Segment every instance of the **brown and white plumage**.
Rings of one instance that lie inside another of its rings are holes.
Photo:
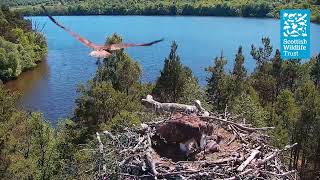
[[[186,151],[187,155],[190,153],[189,144],[194,142],[197,148],[204,148],[205,138],[208,135],[212,135],[213,127],[205,122],[200,120],[200,118],[195,114],[188,115],[184,115],[177,113],[168,121],[156,127],[156,134],[168,143],[172,144],[179,144],[182,151]]]
[[[100,58],[104,58],[110,56],[112,53],[114,51],[126,48],[140,46],[150,46],[152,45],[160,42],[164,40],[162,39],[158,40],[147,43],[135,44],[136,43],[118,44],[98,45],[97,45],[76,33],[70,30],[62,25],[51,16],[48,13],[44,6],[42,6],[42,7],[47,14],[47,15],[52,22],[67,32],[83,44],[90,48],[94,49],[93,50],[89,55],[93,57]]]

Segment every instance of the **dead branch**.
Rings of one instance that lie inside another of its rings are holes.
[[[285,146],[282,150],[277,150],[270,155],[263,159],[258,162],[258,166],[260,166],[266,163],[277,156],[278,156],[278,154],[282,152],[292,148],[298,144],[296,143],[294,144]]]
[[[259,150],[253,149],[250,155],[237,169],[237,171],[241,172],[242,171],[243,171],[248,165],[260,152]]]
[[[145,155],[145,158],[149,168],[150,168],[152,173],[156,178],[158,173],[159,172],[157,172],[155,163],[150,153],[148,151]]]
[[[259,172],[263,173],[275,176],[279,177],[288,176],[297,172],[296,170],[289,171],[281,174],[273,173],[275,172],[265,171],[262,170]]]
[[[104,146],[101,140],[100,135],[97,131],[96,133],[97,139],[98,140],[100,153],[103,153]]]
[[[188,105],[176,103],[161,103],[157,101],[155,101],[151,95],[147,95],[146,99],[142,99],[142,102],[145,107],[152,109],[157,112],[179,112],[192,113],[196,113],[205,111],[203,107],[202,109],[201,103],[199,100],[195,100],[194,105]]]
[[[249,132],[255,132],[261,130],[263,130],[261,131],[273,129],[276,127],[268,127],[254,128],[246,127],[240,124],[230,121],[228,121],[228,120],[213,116],[200,116],[200,118],[210,120],[216,120],[236,126],[241,129]]]

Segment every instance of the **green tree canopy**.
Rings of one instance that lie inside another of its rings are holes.
[[[320,88],[320,54],[317,54],[319,55],[312,59],[313,62],[311,70],[311,77],[317,87]]]
[[[132,60],[130,56],[123,50],[118,50],[117,52],[113,53],[113,55],[103,60],[102,64],[99,65],[96,75],[94,78],[94,82],[99,82],[104,81],[112,83],[113,88],[119,91],[129,93],[131,87],[135,84],[139,83],[141,75],[141,70],[140,66],[136,61]],[[122,38],[116,34],[114,34],[108,38],[106,44],[122,43]]]
[[[210,73],[210,75],[207,81],[206,95],[207,95],[209,102],[212,106],[214,110],[219,110],[217,111],[223,110],[228,102],[231,95],[230,92],[231,92],[230,87],[230,78],[225,72],[224,67],[227,63],[227,62],[224,58],[222,53],[221,56],[214,59],[214,65],[207,68],[206,71]]]
[[[244,60],[245,62],[244,56],[242,51],[242,47],[241,45],[238,49],[238,53],[236,54],[234,67],[232,73],[232,78],[234,82],[233,89],[233,95],[234,97],[240,95],[244,90],[245,86],[245,82],[247,74],[247,72],[244,66]]]
[[[190,68],[186,66],[182,65],[179,55],[177,53],[177,46],[176,42],[173,42],[171,48],[169,56],[165,59],[164,66],[160,73],[160,77],[157,79],[153,93],[155,95],[156,99],[162,102],[171,102],[190,103],[196,99],[200,100],[203,99],[201,94],[202,94],[196,78],[194,77]]]
[[[15,78],[21,74],[24,71],[34,68],[37,64],[39,62],[43,60],[47,52],[47,46],[46,41],[43,35],[36,32],[32,31],[31,26],[31,22],[22,18],[18,15],[6,9],[2,8],[0,11],[0,80],[7,81]]]

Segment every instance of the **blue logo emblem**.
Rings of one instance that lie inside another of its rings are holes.
[[[281,56],[284,59],[299,59],[310,58],[310,9],[295,9],[291,10],[280,10],[280,32],[281,42],[280,46]]]

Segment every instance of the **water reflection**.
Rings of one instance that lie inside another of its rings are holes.
[[[24,96],[28,94],[37,86],[41,86],[41,84],[46,82],[46,79],[48,79],[49,73],[49,67],[47,61],[42,61],[44,62],[39,63],[37,67],[35,69],[28,71],[22,73],[16,80],[10,81],[9,82],[5,84],[5,88],[6,88],[13,91],[18,91],[24,95]]]
[[[38,65],[35,69],[28,71],[24,72],[15,80],[9,82],[5,84],[5,88],[11,90],[9,91],[19,92],[21,95],[19,99],[18,100],[17,105],[18,107],[28,111],[40,111],[40,109],[35,107],[34,105],[36,105],[30,101],[29,101],[32,96],[34,99],[33,101],[36,101],[36,99],[38,91],[34,91],[41,89],[40,87],[45,86],[43,85],[47,82],[49,75],[49,66],[46,60],[42,62],[38,64]],[[29,102],[30,103],[25,103],[25,102]]]

